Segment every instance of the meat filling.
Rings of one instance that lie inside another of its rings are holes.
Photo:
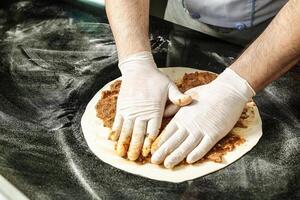
[[[111,85],[109,90],[102,91],[101,97],[96,106],[97,117],[101,119],[105,127],[112,128],[113,122],[115,116],[117,99],[121,84],[121,80],[117,80]],[[197,162],[211,161],[221,163],[223,157],[226,153],[231,151],[237,146],[245,142],[245,139],[234,133],[230,133],[221,140],[201,159]],[[202,85],[207,84],[215,79],[217,75],[207,72],[195,72],[193,73],[188,73],[184,74],[183,78],[176,84],[181,92],[184,92],[194,87]],[[248,118],[247,112],[247,108],[245,108],[240,118],[234,127],[247,128],[243,121]],[[161,130],[163,130],[173,117],[169,117],[167,118],[163,118]],[[145,163],[150,161],[150,155],[146,158],[141,156],[136,162]]]

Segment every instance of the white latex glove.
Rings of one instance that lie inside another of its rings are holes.
[[[171,80],[157,69],[157,67],[150,52],[141,52],[128,57],[128,58],[118,63],[122,74],[122,82],[117,102],[117,107],[116,114],[110,138],[113,140],[118,140],[117,145],[117,154],[120,156],[125,156],[127,155],[130,160],[136,160],[139,156],[141,152],[145,157],[150,153],[151,145],[159,132],[166,102],[168,98],[175,104],[181,106],[189,104],[192,100],[190,96],[182,94]]]
[[[200,159],[221,139],[234,127],[240,116],[246,103],[256,94],[247,82],[232,70],[228,68],[213,81],[209,84],[193,88],[185,93],[191,95],[194,100],[193,103],[188,106],[180,108],[177,113],[162,133],[153,144],[151,151],[152,155],[151,162],[157,164],[161,164],[164,160],[164,166],[168,168],[172,168],[186,158],[187,163],[194,163]]]

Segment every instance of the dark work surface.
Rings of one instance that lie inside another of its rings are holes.
[[[237,199],[296,199],[300,197],[299,186],[300,161],[299,157],[300,125],[300,85],[299,70],[294,69],[259,93],[255,98],[263,120],[263,136],[255,148],[233,164],[215,173],[190,181],[177,184],[155,181],[129,174],[104,163],[91,153],[83,137],[80,125],[80,121],[85,107],[91,98],[104,84],[121,75],[118,70],[114,42],[103,10],[99,10],[99,14],[95,15],[71,6],[55,2],[49,3],[42,1],[23,1],[2,6],[0,10],[0,162],[0,173],[31,199]],[[153,18],[151,22],[151,41],[155,58],[159,66],[184,66],[220,72],[241,52],[241,48],[172,25]]]

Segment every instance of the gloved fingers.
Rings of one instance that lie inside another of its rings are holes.
[[[151,119],[148,121],[147,128],[147,133],[150,137],[154,138],[152,137],[156,138],[157,135],[161,126],[162,118],[163,117],[158,117],[156,118]]]
[[[175,133],[178,128],[177,127],[176,123],[175,123],[171,121],[161,133],[155,140],[152,145],[151,148],[151,154],[153,155],[156,150],[166,141]]]
[[[191,88],[184,92],[184,94],[189,95],[196,93],[199,87],[194,87],[192,88]]]
[[[192,98],[188,95],[182,94],[177,87],[173,82],[170,82],[169,85],[169,89],[168,96],[171,102],[175,104],[176,105],[180,106],[184,106],[190,104],[192,102]]]
[[[159,118],[154,118],[149,120],[147,125],[147,129],[146,133],[147,135],[145,139],[142,151],[142,155],[145,157],[147,157],[149,154],[151,150],[151,146],[152,144],[156,138],[159,132],[161,125],[162,118],[161,117]]]
[[[183,128],[181,128],[176,131],[162,146],[158,148],[158,150],[153,154],[151,158],[151,162],[155,164],[161,164],[169,154],[175,150],[185,139],[188,135],[185,129]]]
[[[183,94],[188,95],[193,99],[198,99],[198,94],[201,87],[201,91],[204,87],[202,86],[198,86],[200,87],[195,87],[188,90]]]
[[[146,132],[146,128],[147,122],[143,120],[136,119],[134,123],[134,126],[132,135],[129,148],[127,155],[129,160],[135,161],[134,160],[138,159],[139,155],[140,155],[143,144],[144,139]]]
[[[207,136],[204,136],[199,145],[188,155],[186,160],[189,164],[193,163],[197,161],[206,155],[209,151],[216,143],[217,141],[215,142],[214,143],[210,137],[206,135]]]
[[[185,159],[188,154],[198,145],[201,139],[200,137],[196,138],[194,136],[190,135],[189,135],[183,143],[168,156],[166,158],[164,162],[164,166],[167,168],[172,168],[181,162],[181,161]]]
[[[112,128],[112,130],[109,135],[109,139],[113,141],[119,140],[117,139],[119,138],[122,127],[123,121],[124,121],[122,116],[118,114],[117,113],[114,119],[114,122]]]
[[[130,142],[134,124],[133,120],[129,119],[125,119],[122,128],[121,133],[119,139],[117,143],[117,154],[122,157],[126,156],[127,152]]]
[[[180,108],[181,107],[176,105],[172,103],[168,105],[167,105],[164,112],[164,117],[170,117],[176,114]]]

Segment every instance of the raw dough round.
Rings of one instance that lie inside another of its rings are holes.
[[[115,167],[130,173],[156,180],[172,182],[177,183],[197,178],[216,171],[223,168],[237,160],[254,147],[262,136],[262,124],[260,115],[258,110],[254,103],[253,103],[248,106],[252,107],[254,112],[252,118],[251,116],[247,123],[247,128],[234,128],[234,133],[239,135],[246,140],[244,143],[236,147],[233,151],[229,152],[223,157],[224,161],[221,163],[216,163],[211,161],[207,161],[202,163],[198,163],[191,165],[184,165],[178,166],[173,169],[167,169],[162,166],[149,163],[142,164],[127,160],[118,156],[114,149],[114,142],[107,139],[110,131],[109,129],[104,127],[102,121],[96,117],[96,111],[95,107],[101,96],[102,91],[109,89],[110,84],[116,80],[114,80],[106,84],[100,91],[99,90],[88,104],[81,120],[82,131],[89,147],[96,156],[103,161]],[[184,73],[192,73],[200,70],[190,68],[176,67],[170,68],[161,68],[160,70],[174,81],[175,81],[183,77]]]

